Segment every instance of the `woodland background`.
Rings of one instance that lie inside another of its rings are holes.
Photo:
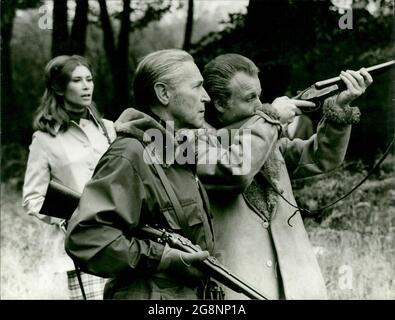
[[[21,205],[21,188],[32,131],[32,118],[44,89],[43,68],[50,58],[59,54],[81,54],[89,58],[95,69],[95,85],[94,100],[105,117],[115,120],[124,108],[134,104],[130,88],[139,58],[152,51],[165,48],[182,48],[191,52],[200,68],[218,54],[231,52],[240,53],[252,59],[259,66],[263,92],[262,101],[269,102],[281,95],[291,96],[317,81],[338,75],[340,70],[357,69],[393,59],[395,54],[394,35],[394,0],[342,0],[324,1],[278,0],[274,1],[240,0],[74,0],[41,1],[37,0],[1,0],[1,274],[1,299],[67,299],[67,292],[58,289],[46,272],[52,268],[50,258],[52,228],[24,215]],[[394,239],[395,223],[395,157],[392,149],[391,154],[369,180],[348,198],[314,218],[306,218],[305,222],[325,277],[331,299],[395,299],[395,243]],[[351,140],[344,165],[337,171],[323,177],[295,182],[296,195],[300,204],[312,210],[331,202],[352,188],[366,173],[384,151],[394,136],[395,70],[389,72],[376,77],[374,83],[363,96],[356,101],[362,112],[362,122],[354,126]],[[352,29],[341,29],[338,22],[348,8],[352,8]],[[313,123],[317,123],[321,115],[319,111],[310,115]]]

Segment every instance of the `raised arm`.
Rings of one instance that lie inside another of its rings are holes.
[[[280,148],[285,158],[291,178],[302,178],[330,171],[336,168],[343,162],[346,152],[350,136],[352,124],[359,122],[360,112],[358,108],[349,105],[353,100],[360,96],[373,81],[370,75],[363,68],[358,72],[352,71],[342,72],[340,76],[343,80],[347,88],[338,95],[327,99],[324,103],[323,112],[324,116],[317,128],[317,133],[307,140],[296,139],[292,141],[288,139],[281,139]]]
[[[228,128],[220,130],[211,135],[209,130],[207,136],[199,136],[198,157],[198,163],[197,170],[198,174],[205,186],[209,190],[220,190],[242,192],[251,182],[254,176],[260,169],[278,140],[281,129],[279,121],[270,117],[261,111],[257,111],[256,115],[250,118],[241,125],[237,123]]]

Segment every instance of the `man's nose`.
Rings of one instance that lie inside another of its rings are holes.
[[[262,103],[260,99],[258,99],[256,105],[256,109],[258,109],[262,107]]]
[[[202,102],[207,103],[211,101],[211,100],[206,90],[203,88],[203,93]]]

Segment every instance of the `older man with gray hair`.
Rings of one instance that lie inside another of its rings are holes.
[[[169,49],[154,52],[144,57],[137,67],[134,83],[134,93],[138,107],[143,115],[142,121],[121,123],[117,128],[118,137],[98,163],[92,179],[87,185],[82,195],[79,206],[72,216],[67,230],[66,249],[69,255],[87,272],[111,279],[107,283],[104,295],[105,299],[198,299],[199,285],[205,282],[205,276],[194,267],[193,263],[204,260],[213,252],[214,244],[209,206],[204,188],[196,177],[196,165],[176,161],[178,145],[174,132],[181,128],[199,128],[203,125],[205,105],[210,99],[203,87],[203,79],[191,56],[182,50]],[[138,227],[146,224],[162,228],[172,229],[201,247],[202,251],[195,253],[187,253],[136,235]],[[181,217],[175,209],[164,184],[170,185],[182,208]],[[150,164],[146,147],[148,143],[156,143],[153,157],[162,160],[157,162],[160,168]],[[148,130],[162,133],[164,138],[153,142],[145,136]],[[165,178],[160,178],[159,170],[164,173]],[[176,152],[166,152],[171,148]]]

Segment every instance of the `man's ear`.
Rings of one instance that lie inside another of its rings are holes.
[[[225,106],[221,103],[217,102],[219,101],[214,101],[214,106],[218,112],[222,114],[228,109],[226,105]]]
[[[168,87],[165,83],[161,82],[156,82],[154,85],[155,94],[156,94],[158,100],[164,105],[168,105],[170,96],[168,91]]]

